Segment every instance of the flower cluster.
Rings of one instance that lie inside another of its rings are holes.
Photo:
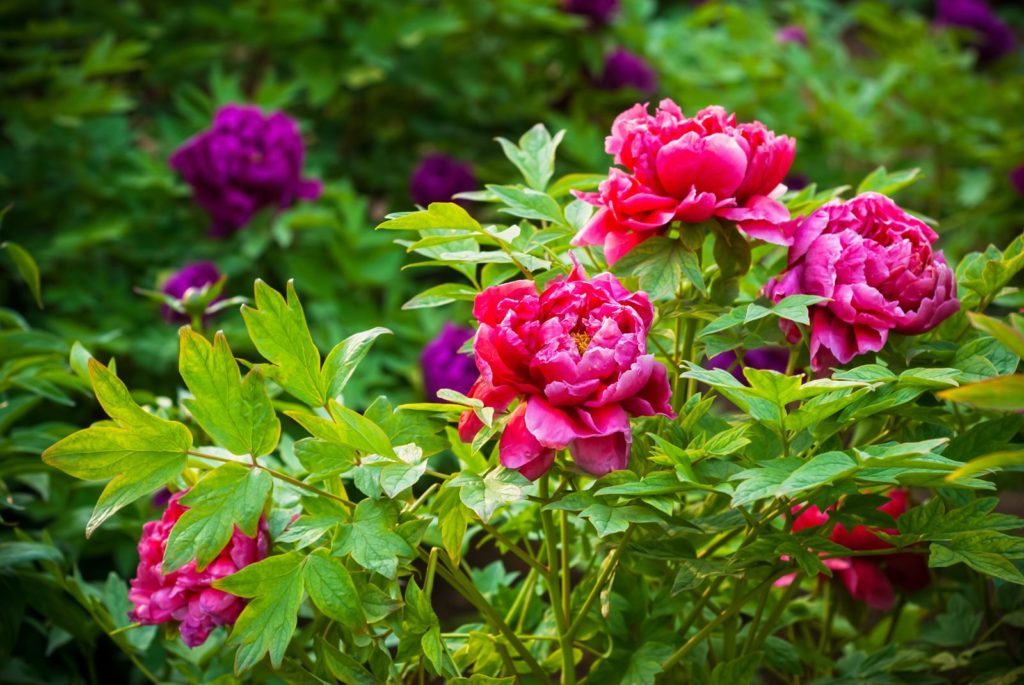
[[[596,193],[577,193],[578,197],[600,209],[573,241],[577,245],[603,245],[607,262],[614,263],[636,245],[665,231],[672,222],[697,223],[716,217],[733,222],[749,235],[779,244],[788,244],[792,225],[788,211],[776,199],[786,189],[782,182],[792,164],[796,142],[788,136],[777,136],[760,122],[736,124],[736,116],[717,106],[707,107],[688,119],[673,101],[665,98],[652,116],[645,105],[638,104],[616,117],[606,142],[606,150],[623,169],[612,168]]]
[[[646,337],[653,318],[653,308],[645,293],[630,293],[608,272],[588,279],[578,263],[569,276],[551,281],[540,293],[534,281],[522,280],[491,287],[477,295],[473,313],[480,323],[473,347],[480,375],[470,395],[503,412],[517,397],[523,399],[508,418],[499,446],[501,463],[533,480],[541,476],[552,466],[556,450],[568,447],[578,467],[597,476],[627,467],[631,442],[630,416],[673,415],[666,369],[646,349]],[[459,428],[462,440],[472,440],[482,425],[472,412],[463,413]]]
[[[820,371],[851,360],[858,355],[882,349],[891,331],[903,334],[920,334],[935,327],[959,309],[954,276],[941,253],[931,250],[938,235],[923,222],[902,210],[887,196],[867,192],[848,201],[833,201],[818,209],[797,225],[789,252],[787,270],[766,285],[766,293],[774,302],[795,294],[810,294],[830,299],[811,308],[810,348],[812,369]],[[791,321],[782,324],[791,342],[799,341],[800,332]]]
[[[288,208],[298,199],[314,200],[321,194],[321,183],[303,178],[304,148],[297,123],[280,111],[265,115],[258,107],[246,105],[226,105],[216,113],[211,128],[196,135],[181,146],[171,157],[170,164],[192,188],[194,199],[212,218],[211,234],[220,238],[241,229],[259,210],[269,207]]]
[[[892,608],[894,601],[894,587],[907,592],[915,592],[929,586],[930,580],[927,563],[924,555],[912,552],[871,556],[825,559],[823,563],[832,570],[854,599],[865,603],[873,608],[886,611]],[[841,524],[836,524],[829,537],[833,541],[853,551],[891,550],[894,546],[879,537],[878,532],[894,535],[899,532],[894,528],[876,529],[861,525],[849,529]],[[815,506],[809,506],[797,516],[792,528],[793,532],[829,525],[831,508],[823,512]],[[908,510],[908,493],[904,490],[893,490],[888,495],[889,501],[877,508],[896,521]],[[795,574],[779,580],[782,585],[791,583]],[[797,506],[793,512],[800,511],[803,507]]]
[[[964,29],[973,34],[972,45],[977,51],[980,62],[987,62],[999,59],[1013,52],[1016,48],[1016,39],[1012,30],[992,9],[985,0],[936,0],[935,23],[941,26],[951,26]]]
[[[178,622],[182,640],[191,647],[202,645],[216,626],[233,625],[247,601],[212,587],[212,583],[266,557],[270,548],[266,520],[260,519],[256,538],[249,538],[236,528],[227,546],[205,569],[199,570],[194,559],[176,571],[164,574],[162,566],[168,538],[174,525],[188,509],[179,502],[186,492],[180,492],[172,496],[160,520],[146,522],[138,545],[139,561],[136,577],[130,581],[129,598],[135,608],[129,615],[132,620],[145,625]]]

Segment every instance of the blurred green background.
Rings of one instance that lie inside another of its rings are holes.
[[[123,657],[95,627],[93,618],[126,623],[122,579],[104,580],[109,568],[132,575],[138,523],[153,515],[143,504],[86,543],[81,530],[96,493],[48,472],[37,457],[47,443],[98,415],[68,357],[75,340],[103,359],[113,356],[129,387],[151,389],[141,400],[176,396],[177,335],[153,303],[134,288],[157,289],[163,277],[189,261],[213,260],[228,277],[226,295],[249,295],[256,276],[278,287],[295,278],[317,341],[325,350],[345,336],[380,324],[390,328],[349,385],[347,401],[359,408],[384,392],[395,404],[423,397],[417,355],[446,319],[467,320],[468,308],[402,310],[401,305],[439,276],[425,269],[401,271],[405,252],[372,228],[389,212],[411,209],[409,175],[426,154],[441,152],[471,164],[480,184],[510,182],[516,175],[493,138],[515,138],[538,121],[567,132],[559,154],[559,173],[605,173],[610,162],[602,142],[615,115],[635,102],[671,97],[688,113],[715,103],[798,139],[792,179],[830,187],[856,182],[880,164],[892,170],[920,167],[924,179],[899,196],[903,206],[936,219],[950,261],[990,243],[1006,245],[1024,226],[1024,199],[1009,176],[1024,160],[1024,63],[1018,50],[997,59],[979,60],[975,30],[935,26],[933,2],[801,0],[691,3],[625,0],[606,26],[565,11],[558,0],[382,0],[103,1],[9,0],[0,3],[0,202],[10,205],[0,235],[34,254],[41,272],[43,308],[38,308],[7,253],[0,283],[0,514],[5,524],[50,531],[60,542],[60,555],[36,550],[53,568],[52,578],[0,573],[0,593],[15,598],[0,605],[0,682],[103,682],[104,667],[123,674]],[[223,241],[208,237],[208,220],[166,161],[178,145],[208,125],[218,105],[243,101],[286,112],[300,122],[307,148],[306,175],[322,179],[326,189],[318,201],[260,215],[244,230]],[[604,58],[621,47],[643,58],[658,76],[654,93],[607,86]],[[251,357],[236,308],[217,317],[240,357]],[[1024,26],[1024,7],[1010,1],[993,7],[1011,27]],[[785,25],[803,28],[807,44],[776,36]],[[486,219],[486,207],[474,204],[471,211]]]

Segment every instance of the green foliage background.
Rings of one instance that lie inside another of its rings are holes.
[[[644,56],[660,75],[658,97],[671,96],[689,113],[715,103],[798,139],[795,171],[830,189],[878,168],[920,168],[922,179],[901,193],[900,204],[941,220],[942,246],[954,264],[970,251],[1009,243],[1024,223],[1024,204],[1006,174],[1024,160],[1024,66],[1019,55],[979,68],[962,35],[930,26],[931,3],[813,0],[688,3],[627,0],[612,27],[594,28],[543,0],[382,2],[378,0],[198,2],[74,2],[15,0],[4,3],[0,47],[0,198],[11,205],[0,234],[35,256],[41,274],[43,309],[18,274],[16,248],[7,248],[0,314],[0,517],[27,530],[46,530],[56,547],[2,534],[0,565],[20,570],[1,574],[0,661],[19,682],[78,682],[105,662],[122,673],[124,655],[104,635],[127,625],[124,579],[133,573],[138,525],[154,515],[145,501],[134,504],[86,541],[83,536],[99,487],[81,486],[39,463],[38,454],[51,443],[101,415],[89,389],[87,357],[117,358],[117,372],[139,401],[168,410],[177,390],[178,338],[152,302],[136,294],[189,260],[212,259],[229,275],[226,294],[247,296],[257,276],[278,288],[294,277],[301,291],[313,338],[321,347],[381,324],[396,334],[381,337],[345,390],[348,404],[363,410],[382,392],[395,404],[422,399],[416,356],[446,317],[467,317],[467,308],[401,310],[404,302],[441,278],[434,269],[399,270],[406,262],[391,233],[371,230],[388,212],[409,209],[408,174],[428,151],[441,151],[471,162],[483,184],[518,180],[493,138],[513,138],[537,122],[568,131],[558,155],[559,171],[606,172],[603,138],[614,115],[637,100],[638,93],[601,91],[592,84],[606,51],[622,45]],[[308,147],[307,172],[325,181],[324,197],[276,215],[266,213],[228,241],[208,239],[206,220],[166,161],[177,145],[206,125],[219,104],[244,101],[285,110],[300,121]],[[239,314],[230,310],[217,320],[238,357],[258,358]],[[808,28],[809,46],[777,44],[774,31],[791,22]],[[113,640],[148,645],[155,629],[116,633]],[[1002,14],[1020,26],[1024,11],[1008,5]],[[486,217],[492,209],[478,204],[473,213]]]

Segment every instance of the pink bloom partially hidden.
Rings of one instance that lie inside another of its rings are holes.
[[[778,244],[788,244],[795,225],[784,206],[775,199],[786,190],[782,182],[792,164],[796,142],[788,136],[777,136],[760,122],[736,124],[736,116],[717,106],[707,107],[688,119],[671,99],[664,99],[652,116],[645,105],[638,104],[616,117],[606,142],[606,150],[626,171],[613,168],[597,193],[576,193],[579,198],[599,208],[590,223],[574,238],[574,245],[603,245],[608,263],[614,263],[637,244],[664,231],[671,222],[699,223],[716,216],[734,223],[748,235]]]
[[[135,607],[128,617],[141,624],[148,625],[177,622],[183,640],[190,648],[203,644],[216,626],[233,625],[248,601],[212,587],[212,583],[266,557],[269,550],[269,540],[266,521],[261,517],[255,538],[249,538],[236,527],[227,546],[204,570],[198,571],[194,559],[178,570],[167,574],[162,574],[162,564],[168,538],[174,525],[188,508],[178,503],[186,491],[173,495],[161,519],[144,524],[138,550],[140,558],[136,577],[130,581],[129,597]]]
[[[798,224],[790,247],[787,270],[766,285],[765,292],[775,302],[793,294],[825,296],[831,300],[811,307],[810,351],[812,368],[818,372],[848,361],[861,354],[880,350],[885,345],[890,331],[907,335],[919,334],[930,330],[959,310],[954,275],[941,252],[931,250],[938,235],[923,222],[907,214],[886,196],[867,192],[848,201],[834,201],[824,205]],[[800,330],[791,322],[784,322],[783,328],[792,343],[800,339]]]
[[[852,557],[824,560],[824,564],[831,569],[853,598],[881,611],[887,611],[892,608],[895,596],[894,588],[907,592],[915,592],[928,586],[931,580],[924,555],[909,552],[874,556]],[[878,537],[877,533],[898,534],[895,528],[877,529],[859,525],[850,530],[838,523],[830,535],[831,540],[853,551],[881,550],[894,548],[891,544]],[[823,512],[812,505],[799,515],[792,528],[793,532],[822,526],[828,523],[830,509]],[[888,493],[889,501],[878,508],[895,520],[904,514],[908,507],[908,492],[897,489]],[[788,585],[795,576],[786,576],[776,584]],[[793,512],[804,508],[797,504]]]
[[[603,273],[589,279],[578,263],[568,277],[553,280],[540,293],[532,280],[515,281],[486,289],[475,299],[474,314],[480,323],[474,344],[475,359],[481,375],[469,395],[502,412],[517,398],[523,399],[511,414],[500,441],[500,462],[533,480],[544,474],[554,461],[555,451],[568,447],[578,467],[596,476],[627,467],[631,442],[630,416],[673,415],[666,369],[646,350],[646,338],[654,313],[646,293],[631,293],[611,274]],[[471,441],[482,426],[472,411],[461,416],[459,429],[462,440]]]
[[[321,182],[302,178],[305,151],[297,122],[281,112],[263,113],[257,106],[229,104],[219,109],[210,128],[192,137],[174,152],[169,163],[192,188],[194,200],[209,214],[212,221],[211,236],[224,237],[244,227],[259,210],[268,207],[288,208],[298,200],[314,200],[320,196]]]

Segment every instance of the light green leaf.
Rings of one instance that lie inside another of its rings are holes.
[[[526,489],[531,483],[517,471],[510,469],[499,468],[482,478],[475,473],[463,472],[450,481],[450,486],[459,488],[461,501],[471,509],[485,522],[489,522],[495,511],[501,506],[524,498]]]
[[[377,226],[378,229],[402,230],[447,229],[477,232],[481,230],[480,224],[474,219],[460,205],[450,202],[436,202],[430,204],[426,210],[399,215],[384,222]]]
[[[309,413],[298,411],[288,411],[284,413],[297,422],[311,434],[323,440],[348,446],[367,454],[379,454],[393,459],[397,458],[387,436],[379,426],[365,417],[331,399],[329,406],[333,421]]]
[[[225,337],[220,331],[216,334],[212,346],[205,338],[188,327],[182,327],[180,331],[179,371],[194,398],[185,400],[185,404],[199,425],[222,447],[237,455],[262,456],[273,452],[279,439],[281,427],[262,379],[257,371],[250,371],[243,380]]]
[[[815,456],[803,464],[788,476],[781,484],[776,491],[776,496],[791,496],[811,490],[820,486],[829,484],[854,472],[858,467],[856,462],[843,452],[827,452]]]
[[[407,310],[429,308],[441,306],[460,300],[465,301],[472,301],[478,293],[475,289],[468,285],[448,283],[432,287],[416,295],[403,305],[402,309]]]
[[[324,656],[324,660],[328,670],[332,676],[346,685],[380,685],[380,681],[362,665],[352,657],[342,652],[334,645],[317,636],[317,642],[319,650]]]
[[[983,409],[1002,411],[1019,411],[1024,409],[1024,375],[1008,375],[994,378],[977,383],[965,385],[940,392],[938,397],[951,401],[968,404]]]
[[[354,334],[334,347],[323,363],[321,385],[327,389],[328,397],[335,398],[340,395],[358,365],[366,355],[373,343],[379,336],[392,333],[388,328],[376,327],[369,330]]]
[[[327,550],[322,548],[316,550],[307,558],[305,576],[306,589],[312,601],[325,615],[347,627],[357,629],[365,624],[365,619],[357,590],[349,572],[339,560],[330,556]]]
[[[518,217],[552,222],[558,224],[564,224],[565,220],[561,208],[556,201],[541,191],[514,186],[493,184],[487,186],[506,206],[499,211]]]
[[[414,552],[405,539],[396,533],[398,514],[396,506],[390,501],[364,499],[357,505],[353,515],[352,523],[341,527],[337,540],[337,551],[343,554],[349,554],[355,562],[369,570],[391,578],[396,576],[399,561],[399,557],[411,557]]]
[[[16,243],[5,241],[0,244],[0,249],[6,250],[22,279],[28,286],[38,307],[43,308],[41,293],[41,281],[39,269],[32,255],[26,250]]]
[[[552,136],[544,125],[538,123],[520,137],[518,146],[503,138],[496,138],[506,156],[519,170],[529,187],[538,191],[544,191],[554,171],[555,154],[565,132],[561,131]]]
[[[89,371],[96,397],[113,422],[103,422],[72,434],[47,449],[41,456],[46,463],[75,477],[86,480],[111,479],[101,494],[86,528],[87,536],[119,509],[139,498],[149,494],[179,475],[187,463],[187,451],[192,447],[192,434],[183,424],[162,419],[145,411],[136,404],[125,386],[109,369],[93,359],[89,361]]]
[[[239,616],[231,632],[228,644],[238,647],[235,657],[235,673],[239,674],[250,669],[269,653],[271,664],[276,668],[280,667],[287,647],[296,628],[298,611],[302,601],[306,558],[298,550],[281,555],[273,556],[245,567],[235,574],[220,579],[212,583],[214,587],[238,596],[252,599]]]
[[[259,519],[273,486],[272,478],[266,471],[232,463],[223,465],[205,474],[181,500],[182,505],[189,507],[174,526],[168,539],[163,565],[164,573],[179,569],[192,559],[196,559],[198,570],[202,570],[219,555],[231,539],[235,526],[250,538],[256,538]]]
[[[274,365],[270,368],[270,377],[288,392],[308,406],[323,406],[327,398],[325,385],[321,378],[320,355],[311,337],[301,304],[290,280],[287,285],[287,302],[284,297],[261,280],[255,282],[255,308],[246,305],[242,307],[242,315],[250,337],[258,352]]]
[[[901,189],[910,185],[920,178],[921,170],[917,168],[896,172],[888,173],[885,167],[881,166],[877,168],[861,181],[857,188],[857,194],[869,192],[875,192],[885,195],[892,195]]]

